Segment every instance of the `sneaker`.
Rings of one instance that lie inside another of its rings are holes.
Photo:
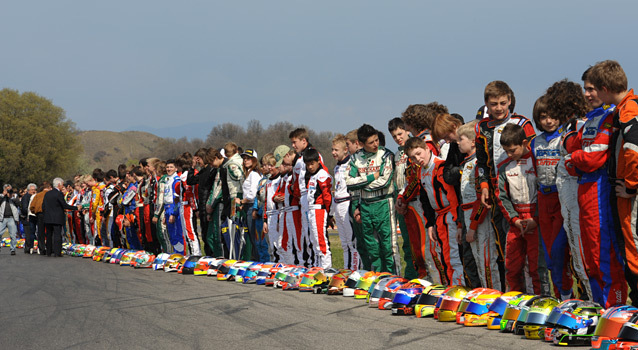
[[[32,256],[34,249],[32,248],[29,249],[29,254],[31,254]]]
[[[16,252],[15,251],[11,251],[10,255],[11,254],[12,255],[16,255]]]

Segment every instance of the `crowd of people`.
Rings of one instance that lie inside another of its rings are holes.
[[[327,231],[330,226],[337,229],[343,250],[344,268],[402,273],[406,278],[423,278],[437,284],[492,288],[554,295],[564,300],[576,296],[608,306],[626,303],[628,293],[633,303],[638,304],[638,237],[636,233],[638,174],[638,96],[628,89],[626,75],[617,61],[602,61],[584,71],[583,85],[567,80],[555,81],[535,103],[532,120],[514,113],[515,95],[505,81],[491,81],[484,90],[484,105],[469,123],[437,102],[409,105],[401,116],[388,121],[388,132],[400,147],[395,154],[385,147],[385,133],[367,124],[332,139],[332,155],[338,164],[327,170],[321,154],[311,145],[306,129],[299,128],[289,132],[290,145],[281,145],[259,159],[256,149],[244,149],[229,141],[222,149],[205,148],[168,160],[145,158],[136,165],[74,177],[73,181],[31,184],[17,197],[6,184],[0,206],[0,233],[7,227],[13,238],[11,249],[15,253],[15,233],[23,226],[26,238],[25,253],[34,252],[33,239],[37,233],[39,254],[58,255],[60,243],[45,217],[50,207],[44,199],[48,191],[60,191],[65,197],[67,211],[64,235],[69,242],[190,255],[200,255],[331,268],[332,256]],[[397,241],[399,231],[403,238],[402,256]],[[401,271],[401,256],[407,266]]]

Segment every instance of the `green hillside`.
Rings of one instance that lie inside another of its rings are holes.
[[[146,132],[133,131],[117,132],[92,130],[79,132],[79,137],[83,150],[80,161],[80,168],[83,173],[90,173],[94,168],[99,167],[106,171],[109,169],[116,169],[119,164],[127,164],[136,163],[141,158],[153,155],[153,150],[157,149],[158,145],[162,138]]]

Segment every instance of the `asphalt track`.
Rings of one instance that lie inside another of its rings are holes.
[[[270,287],[217,281],[211,277],[186,275],[100,263],[77,257],[57,258],[24,254],[19,250],[17,256],[10,256],[6,246],[0,253],[0,349],[283,349],[453,349],[550,349],[552,345],[480,328],[470,328],[407,316],[392,316],[390,312],[368,308],[364,301],[349,298],[276,290]]]

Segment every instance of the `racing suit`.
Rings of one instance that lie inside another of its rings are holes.
[[[278,175],[271,177],[266,183],[265,188],[264,219],[267,224],[268,230],[268,236],[272,258],[271,261],[278,262],[283,262],[283,257],[286,253],[282,246],[283,236],[279,226],[280,207],[279,203],[274,202],[273,199],[282,180],[282,176]]]
[[[298,265],[297,234],[296,227],[301,224],[301,220],[300,215],[293,215],[293,213],[300,213],[296,208],[292,206],[292,196],[290,192],[290,184],[292,181],[292,172],[288,173],[283,175],[276,193],[279,196],[283,196],[284,201],[280,210],[279,219],[279,231],[281,235],[282,258],[281,262],[285,264],[294,264]]]
[[[114,238],[111,234],[115,220],[114,214],[113,205],[109,200],[113,194],[115,190],[115,184],[111,183],[104,189],[103,196],[104,209],[103,216],[103,222],[102,227],[103,235],[109,237],[108,242],[108,246],[112,248],[114,245]]]
[[[539,227],[544,250],[544,255],[547,267],[551,272],[555,295],[560,297],[564,300],[571,298],[573,281],[570,266],[570,253],[567,235],[563,227],[563,218],[561,214],[561,202],[556,184],[557,180],[557,167],[561,161],[560,146],[561,136],[565,130],[561,127],[551,133],[544,132],[532,140],[531,147],[533,162],[536,170],[538,187],[538,209]]]
[[[623,265],[620,249],[615,235],[610,202],[610,186],[606,166],[609,156],[609,143],[611,138],[614,109],[601,106],[589,112],[582,127],[568,133],[563,143],[565,151],[571,153],[566,157],[564,167],[572,176],[578,176],[577,202],[569,204],[577,210],[579,206],[579,234],[572,249],[577,274],[586,276],[580,278],[585,284],[588,295],[595,301],[607,307],[621,303],[622,295],[626,295],[626,284],[624,280]]]
[[[406,264],[404,275],[406,278],[411,279],[422,277],[424,278],[428,275],[424,260],[422,256],[418,259],[421,252],[421,239],[415,240],[413,245],[404,215],[397,213],[396,217],[401,233],[403,240],[403,257]],[[408,165],[408,157],[403,150],[403,147],[400,146],[397,154],[395,157],[395,185],[397,188],[397,195],[401,193],[406,186],[406,172]]]
[[[137,222],[135,218],[136,203],[135,199],[137,191],[137,183],[130,183],[127,188],[122,198],[122,204],[124,208],[124,214],[129,222],[131,226],[125,228],[125,234],[127,246],[128,249],[134,249],[138,250],[142,249],[142,245],[139,239],[137,230],[138,232]]]
[[[164,194],[163,198],[164,206],[164,216],[166,221],[167,231],[171,245],[175,253],[185,255],[185,238],[183,233],[182,222],[180,213],[181,185],[181,181],[180,176],[176,173],[168,176],[166,184],[164,188]],[[173,222],[171,222],[171,217],[173,217]]]
[[[352,157],[347,169],[346,184],[349,191],[359,191],[360,197],[358,204],[362,222],[362,230],[363,242],[366,246],[370,258],[372,271],[397,273],[400,269],[400,259],[396,239],[396,224],[394,202],[394,186],[393,179],[394,157],[392,153],[380,145],[377,152],[367,152],[363,149],[356,152]],[[379,238],[378,242],[375,237],[375,231]],[[378,179],[374,177],[378,171]]]
[[[179,216],[184,236],[188,245],[190,255],[201,256],[199,240],[196,230],[193,224],[194,213],[197,209],[197,202],[195,192],[195,186],[191,186],[187,184],[188,173],[194,171],[193,168],[180,173],[180,197]]]
[[[445,272],[445,278],[443,282],[448,285],[464,285],[464,276],[463,265],[460,254],[459,242],[457,242],[457,230],[459,229],[457,223],[458,205],[458,198],[453,184],[448,184],[443,177],[445,161],[433,155],[431,155],[428,165],[420,167],[419,179],[423,190],[427,196],[429,205],[425,209],[427,221],[426,227],[434,226],[438,243],[441,248],[439,258]]]
[[[331,253],[328,240],[327,231],[327,221],[332,199],[331,188],[332,190],[332,178],[325,169],[320,167],[314,174],[306,171],[305,178],[305,182],[307,187],[308,213],[308,219],[309,237],[311,244],[314,249],[314,253],[316,260],[313,266],[317,266],[326,269],[332,267]]]
[[[539,235],[537,228],[523,234],[515,225],[517,221],[531,218],[538,224],[536,176],[531,151],[517,161],[512,160],[508,158],[499,169],[498,184],[499,205],[510,227],[507,235],[506,248],[506,258],[505,265],[507,270],[506,275],[508,286],[507,290],[526,292],[526,285],[524,275],[525,265],[529,265],[529,273],[532,280],[533,291],[528,291],[537,295],[541,293],[540,278],[538,271]]]
[[[447,280],[446,272],[444,270],[444,266],[439,257],[443,248],[439,247],[439,242],[430,240],[426,223],[425,210],[428,200],[426,192],[421,190],[421,183],[419,177],[421,167],[417,164],[408,160],[405,172],[406,180],[407,184],[400,190],[400,199],[407,202],[408,206],[407,211],[404,217],[409,237],[410,244],[412,248],[412,258],[416,266],[420,276],[424,274],[423,266],[425,269],[425,273],[430,281],[436,284],[440,284]],[[425,130],[416,136],[425,141],[433,155],[439,155],[439,150],[433,141],[429,131]],[[432,216],[431,221],[436,220]],[[423,263],[419,263],[422,259]]]
[[[165,217],[164,208],[164,196],[167,183],[169,179],[168,175],[164,174],[159,178],[157,186],[157,196],[155,202],[155,207],[154,218],[157,218],[157,223],[156,227],[158,239],[160,242],[162,252],[171,254],[174,252],[171,244],[170,243],[170,238],[168,234]]]
[[[493,204],[491,207],[491,221],[494,230],[498,252],[498,257],[497,261],[501,278],[501,284],[505,284],[505,244],[509,228],[508,221],[503,217],[503,213],[499,208],[497,191],[498,187],[498,170],[501,163],[506,160],[507,156],[500,143],[500,139],[503,128],[508,124],[512,123],[522,126],[529,141],[536,135],[534,129],[530,121],[524,116],[509,113],[505,119],[501,120],[493,120],[490,118],[477,115],[480,120],[476,125],[476,153],[478,173],[478,181],[480,190],[487,188],[490,192],[490,199]],[[479,109],[479,113],[484,110]]]
[[[330,208],[331,212],[330,214],[334,217],[343,250],[344,264],[344,268],[354,271],[358,269],[360,261],[359,254],[357,248],[357,241],[355,237],[352,225],[349,219],[349,208],[351,204],[351,197],[348,192],[345,180],[347,167],[350,160],[350,156],[346,156],[343,160],[338,162],[334,169],[334,179],[335,187],[334,194]]]
[[[625,275],[630,287],[633,305],[638,305],[638,235],[636,228],[638,201],[636,195],[638,184],[638,98],[631,89],[617,106],[613,121],[613,133],[611,143],[611,152],[610,163],[608,168],[610,177],[624,180],[627,193],[634,196],[629,198],[617,197],[615,191],[611,191],[611,199],[617,233],[621,229],[624,239],[624,257],[626,261]]]
[[[474,242],[470,242],[471,251],[474,257],[479,277],[483,287],[501,290],[501,285],[500,276],[496,259],[498,254],[492,225],[485,219],[488,213],[489,209],[483,206],[477,195],[477,187],[476,178],[477,172],[475,152],[474,154],[467,156],[461,164],[462,168],[460,186],[460,191],[462,202],[461,206],[464,216],[464,222],[468,231],[470,229],[475,230]]]
[[[266,262],[271,261],[270,256],[271,256],[268,242],[263,231],[264,217],[264,207],[266,192],[266,186],[269,179],[267,176],[263,176],[260,180],[258,184],[257,194],[254,201],[252,209],[256,214],[256,218],[254,219],[255,225],[255,243],[260,262]]]

